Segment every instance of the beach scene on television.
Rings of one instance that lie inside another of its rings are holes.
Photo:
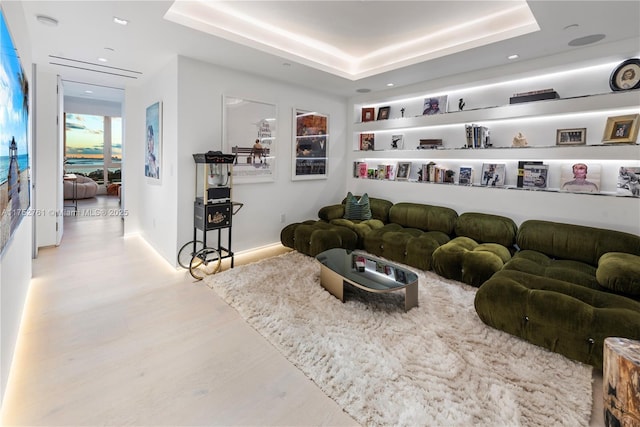
[[[1,232],[0,241],[0,253],[4,251],[14,232],[29,208],[30,201],[29,190],[29,171],[28,136],[29,99],[28,82],[21,64],[2,11],[0,11],[0,160],[0,228]]]

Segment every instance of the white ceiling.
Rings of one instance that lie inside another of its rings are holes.
[[[42,68],[58,74],[66,81],[64,93],[97,98],[121,97],[123,88],[139,84],[162,68],[177,54],[216,64],[345,96],[355,95],[357,89],[386,90],[388,83],[403,86],[444,76],[478,70],[508,63],[507,55],[518,53],[521,62],[580,49],[567,44],[572,40],[595,34],[606,35],[601,44],[635,38],[640,52],[640,1],[527,1],[528,6],[540,29],[530,33],[531,25],[512,38],[488,37],[483,47],[467,40],[458,53],[449,47],[440,52],[425,54],[421,51],[411,59],[382,65],[372,72],[340,71],[314,59],[309,59],[289,48],[314,37],[351,58],[361,58],[371,52],[410,38],[421,38],[454,28],[463,34],[471,19],[484,17],[503,9],[522,5],[521,1],[306,1],[286,2],[256,1],[216,2],[242,15],[243,20],[259,19],[263,28],[286,30],[283,34],[302,34],[287,38],[291,46],[275,48],[266,44],[266,35],[251,38],[229,27],[222,32],[219,27],[225,20],[206,25],[209,32],[203,32],[164,18],[174,1],[29,1],[21,2],[31,41],[32,59]],[[51,16],[59,22],[57,26],[46,26],[36,20],[37,15]],[[93,94],[84,94],[85,86],[70,82],[98,85]],[[119,26],[112,21],[114,16],[129,20],[128,26]],[[395,47],[388,52],[414,51]],[[495,30],[496,21],[489,21],[489,30]],[[99,63],[98,57],[106,58],[109,62]],[[195,2],[180,1],[193,6]]]

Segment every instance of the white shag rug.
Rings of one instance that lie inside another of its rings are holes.
[[[213,289],[251,325],[361,425],[379,426],[585,426],[589,424],[592,402],[592,368],[526,342],[482,323],[474,309],[475,288],[442,278],[434,273],[413,269],[419,276],[419,306],[405,313],[403,307],[404,291],[380,295],[368,293],[349,286],[343,304],[319,285],[320,265],[315,259],[296,252],[285,254],[222,272],[205,278],[205,283]]]

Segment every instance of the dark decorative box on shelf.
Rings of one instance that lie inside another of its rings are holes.
[[[528,92],[524,93],[520,93],[514,94],[514,96],[510,98],[510,104],[514,104],[528,102],[553,99],[558,99],[560,98],[557,92],[551,89],[547,89],[545,90]]]

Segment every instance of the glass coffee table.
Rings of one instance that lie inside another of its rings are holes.
[[[359,251],[350,251],[340,248],[334,248],[318,254],[316,258],[321,264],[321,286],[344,303],[344,283],[347,282],[356,287],[371,293],[387,293],[405,289],[405,312],[418,305],[418,277],[415,273],[396,264],[373,256],[367,253]]]

